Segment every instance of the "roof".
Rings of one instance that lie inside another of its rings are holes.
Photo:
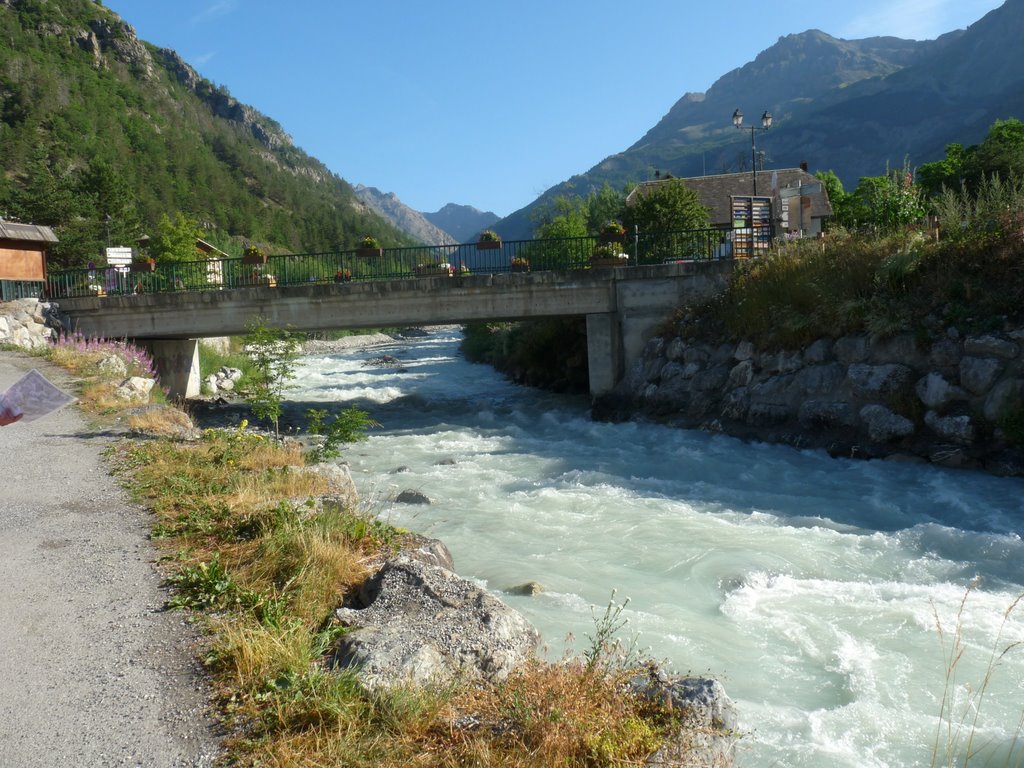
[[[196,249],[206,254],[214,254],[220,258],[228,258],[230,255],[202,239],[197,238],[196,243]]]
[[[697,193],[701,202],[709,211],[710,222],[714,225],[731,223],[731,196],[750,196],[753,192],[753,173],[746,172],[683,178],[683,182]],[[763,170],[756,173],[758,191],[763,195],[771,195],[773,174],[776,178],[778,190],[812,184],[821,184],[813,174],[798,168]],[[811,218],[831,216],[833,211],[823,184],[820,192],[808,195],[811,200]],[[630,195],[643,194],[643,190],[670,180],[660,179],[654,181],[642,182]]]
[[[59,241],[50,227],[38,225],[9,222],[0,219],[0,240],[29,241],[55,243]]]

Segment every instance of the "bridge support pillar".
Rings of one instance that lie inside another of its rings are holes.
[[[159,376],[161,386],[167,390],[170,397],[187,399],[198,396],[201,391],[199,353],[199,343],[197,339],[176,339],[172,340],[150,340],[145,342],[151,354]]]
[[[586,314],[586,322],[590,391],[591,395],[599,395],[611,391],[620,380],[622,375],[623,365],[622,337],[617,313]]]

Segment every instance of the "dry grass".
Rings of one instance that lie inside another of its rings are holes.
[[[170,407],[148,409],[141,413],[130,415],[127,421],[129,428],[134,431],[158,437],[172,437],[192,428],[192,423],[187,414],[178,409]]]
[[[472,712],[481,725],[474,728],[437,734],[450,744],[456,759],[452,765],[472,765],[484,754],[492,755],[485,764],[536,767],[558,765],[642,765],[646,757],[657,748],[678,724],[669,711],[626,693],[624,683],[629,671],[606,675],[593,673],[581,662],[570,661],[563,664],[532,663],[499,686],[462,692],[451,701],[450,717],[459,712]]]
[[[207,661],[221,694],[226,719],[238,729],[229,743],[232,760],[238,765],[283,766],[577,766],[589,768],[637,765],[679,727],[673,714],[623,691],[623,671],[611,665],[574,662],[552,665],[537,660],[498,686],[456,685],[441,689],[396,689],[373,693],[362,688],[353,673],[327,670],[327,662],[338,637],[345,632],[333,618],[333,610],[367,578],[367,564],[400,533],[353,511],[296,502],[304,492],[314,496],[324,478],[300,472],[292,450],[241,431],[208,433],[194,445],[151,440],[120,448],[128,486],[151,503],[159,521],[155,529],[174,554],[175,604],[208,613],[211,648]]]
[[[965,768],[978,764],[989,766],[1020,767],[1024,762],[1024,711],[1009,743],[1001,745],[987,744],[979,735],[984,702],[1004,657],[1024,647],[1024,641],[1005,641],[1004,634],[1011,617],[1024,602],[1024,593],[1017,596],[1004,611],[998,632],[990,647],[982,678],[977,684],[965,684],[960,675],[968,648],[965,638],[965,610],[972,593],[980,586],[980,580],[975,578],[965,591],[951,626],[944,626],[937,610],[933,604],[933,614],[942,650],[945,676],[935,739],[933,745],[931,765],[952,768],[961,765]],[[964,700],[957,704],[958,693],[966,692]]]

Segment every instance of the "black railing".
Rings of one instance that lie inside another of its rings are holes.
[[[707,229],[666,232],[634,232],[619,236],[599,236],[375,249],[360,249],[331,252],[269,256],[264,259],[234,258],[152,264],[143,262],[129,266],[110,266],[49,272],[46,284],[46,295],[51,298],[266,287],[518,272],[564,271],[621,267],[691,261],[709,261],[764,254],[773,240],[773,233],[768,227],[730,230]]]

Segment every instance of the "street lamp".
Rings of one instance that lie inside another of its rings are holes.
[[[751,133],[751,149],[752,163],[753,185],[753,195],[757,196],[756,163],[755,132],[758,130],[767,130],[772,126],[772,115],[766,110],[761,117],[762,126],[752,125],[748,126]],[[734,112],[732,118],[733,125],[739,129],[744,128],[743,123],[743,113],[737,108]]]

